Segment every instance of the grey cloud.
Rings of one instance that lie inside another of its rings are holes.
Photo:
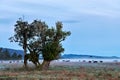
[[[80,21],[78,20],[64,20],[61,22],[66,23],[80,23]]]

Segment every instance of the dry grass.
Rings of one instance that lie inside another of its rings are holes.
[[[0,80],[120,80],[120,64],[110,63],[96,64],[98,63],[93,64],[85,63],[73,63],[68,62],[64,63],[60,64],[62,63],[57,64],[59,63],[52,63],[49,69],[50,70],[44,71],[39,71],[32,68],[30,68],[27,70],[26,71],[23,67],[15,68],[11,68],[4,70],[0,72]]]

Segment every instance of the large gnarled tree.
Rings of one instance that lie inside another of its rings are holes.
[[[61,22],[57,22],[56,25],[56,27],[51,27],[49,28],[47,24],[45,22],[34,20],[32,23],[28,24],[28,22],[26,22],[19,20],[15,26],[15,34],[14,36],[10,38],[10,40],[19,42],[19,44],[23,47],[25,55],[24,59],[24,63],[26,67],[27,65],[27,61],[28,59],[33,62],[36,66],[37,67],[38,67],[43,70],[47,70],[49,67],[50,62],[53,60],[57,59],[59,56],[64,50],[64,48],[62,46],[61,42],[65,40],[67,36],[71,35],[70,34],[69,30],[68,32],[62,30],[63,26]],[[43,58],[43,62],[41,65],[39,62],[39,54],[42,54]],[[29,54],[26,54],[26,53],[28,49]]]

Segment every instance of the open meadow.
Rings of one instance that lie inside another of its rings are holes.
[[[120,80],[120,64],[118,63],[96,63],[80,62],[52,62],[50,65],[50,66],[49,70],[45,71],[40,71],[36,69],[34,69],[34,65],[31,63],[29,63],[29,67],[26,71],[23,66],[23,63],[2,63],[0,64],[1,68],[0,73],[0,80]],[[7,68],[2,68],[5,67]]]

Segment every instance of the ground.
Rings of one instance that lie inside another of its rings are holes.
[[[1,67],[0,74],[0,80],[120,80],[120,64],[118,63],[95,63],[79,62],[52,62],[50,65],[50,66],[49,70],[45,71],[41,71],[36,69],[34,69],[34,65],[30,63],[29,64],[29,68],[28,70],[24,69],[23,64],[24,63],[1,63],[0,66],[6,67],[6,69],[2,68]]]

